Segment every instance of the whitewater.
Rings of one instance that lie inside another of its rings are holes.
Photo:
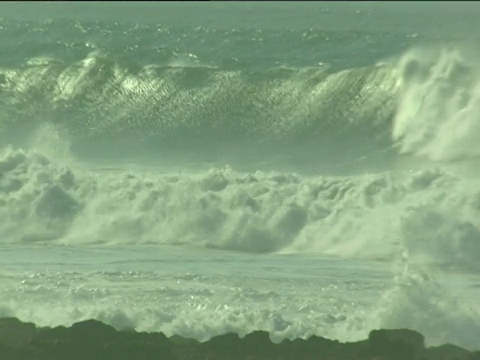
[[[474,350],[480,349],[480,180],[480,75],[476,3],[216,3],[0,3],[0,289],[0,317],[12,316],[43,326],[69,325],[85,319],[98,319],[119,328],[161,332],[204,340],[231,331],[243,335],[255,330],[267,330],[273,341],[316,335],[348,341],[366,338],[370,329],[407,327],[423,333],[429,346],[448,342]]]

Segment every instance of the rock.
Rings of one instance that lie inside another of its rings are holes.
[[[288,359],[296,359],[299,355],[307,359],[316,359],[320,356],[322,358],[328,355],[335,354],[343,344],[341,344],[337,341],[333,341],[322,337],[313,336],[305,340],[301,339],[287,340],[282,341],[279,345],[279,353],[288,355]]]
[[[29,340],[36,334],[37,330],[34,324],[30,323],[23,323],[15,318],[0,318],[0,344],[10,344],[21,343]]]
[[[417,357],[425,351],[424,340],[423,335],[415,331],[407,329],[401,329],[397,330],[374,330],[369,333],[369,349],[368,353],[371,355],[384,357],[393,360],[416,360]]]
[[[471,355],[469,351],[460,347],[450,344],[446,344],[439,346],[430,348],[426,350],[426,354],[429,359],[441,360],[464,359],[474,359],[468,356]]]
[[[263,331],[255,331],[242,338],[233,333],[217,336],[203,343],[194,339],[187,339],[177,335],[167,338],[163,333],[139,333],[135,331],[117,331],[113,327],[94,320],[79,322],[70,327],[38,328],[31,324],[25,324],[13,318],[0,319],[0,359],[13,360],[142,360],[302,360],[480,360],[480,351],[474,352],[449,344],[425,349],[423,335],[412,330],[375,330],[370,333],[368,340],[350,343],[344,343],[315,336],[308,339],[283,340],[280,344],[272,343],[268,333]]]
[[[163,333],[153,334],[139,333],[131,331],[118,331],[110,326],[94,320],[90,320],[74,324],[69,328],[61,327],[40,329],[38,333],[32,340],[32,344],[43,349],[48,349],[48,353],[52,355],[54,359],[67,358],[71,360],[90,359],[102,359],[106,360],[111,359],[119,360],[136,359],[151,359],[156,358],[161,359],[171,357],[171,349],[172,345]]]

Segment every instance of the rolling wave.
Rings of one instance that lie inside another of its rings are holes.
[[[455,160],[480,156],[476,134],[480,131],[479,113],[480,109],[480,70],[473,60],[473,54],[457,47],[412,49],[398,58],[372,66],[337,70],[327,65],[300,68],[276,67],[265,69],[226,70],[219,67],[202,65],[194,56],[179,58],[167,65],[140,65],[121,63],[96,50],[79,62],[65,62],[50,58],[32,58],[20,67],[0,69],[0,133],[4,142],[15,143],[38,138],[38,131],[46,126],[53,129],[78,154],[126,156],[137,153],[187,154],[216,156],[227,153],[255,157],[276,154],[300,158],[346,160],[384,151],[407,153],[436,160]]]
[[[395,101],[398,90],[398,79],[393,68],[387,65],[334,71],[327,65],[307,68],[276,67],[263,71],[230,71],[178,60],[167,66],[138,66],[121,64],[97,52],[93,52],[80,62],[66,63],[48,58],[33,58],[21,67],[0,70],[1,94],[1,124],[4,131],[11,134],[20,129],[21,136],[45,122],[53,124],[67,134],[72,142],[78,144],[85,140],[103,143],[118,139],[146,143],[163,149],[183,147],[200,148],[212,145],[226,147],[233,143],[255,146],[276,144],[276,149],[297,144],[331,147],[338,141],[356,141],[364,145],[389,141],[388,131],[395,108]]]

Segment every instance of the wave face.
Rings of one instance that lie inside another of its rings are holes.
[[[2,100],[4,109],[2,126],[10,138],[19,130],[23,138],[26,130],[38,130],[39,120],[55,126],[71,144],[74,151],[91,150],[94,143],[95,152],[143,147],[147,151],[157,151],[161,153],[229,151],[258,155],[259,150],[281,152],[293,149],[303,149],[303,155],[323,153],[335,154],[346,148],[340,144],[347,141],[359,149],[379,150],[389,145],[390,139],[388,131],[394,111],[398,82],[393,69],[388,66],[375,66],[334,71],[328,66],[301,68],[287,68],[277,67],[260,70],[226,70],[216,67],[175,65],[161,66],[127,67],[95,51],[80,61],[65,64],[53,59],[31,59],[21,69],[3,69],[0,74],[3,83]]]
[[[293,157],[297,161],[325,161],[350,160],[391,147],[390,129],[395,110],[399,82],[394,65],[375,66],[376,62],[420,40],[411,35],[368,30],[325,30],[297,28],[302,21],[290,30],[273,29],[268,26],[229,28],[221,24],[206,26],[156,24],[135,24],[106,21],[77,21],[51,20],[43,22],[0,20],[6,55],[0,61],[0,135],[3,142],[36,147],[46,126],[55,132],[45,142],[58,135],[75,156],[100,157],[152,156],[156,158],[193,157],[199,160],[211,160],[219,157],[248,159]]]

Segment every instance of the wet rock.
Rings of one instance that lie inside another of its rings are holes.
[[[412,330],[375,330],[370,333],[368,340],[350,343],[344,343],[315,336],[305,339],[284,340],[278,344],[271,342],[269,334],[263,331],[255,331],[242,338],[233,333],[217,336],[203,343],[197,340],[184,338],[176,335],[168,338],[163,333],[139,333],[131,330],[117,331],[113,327],[94,320],[83,321],[69,327],[39,328],[12,318],[0,319],[0,359],[17,360],[101,360],[164,360],[314,360],[480,360],[480,352],[472,352],[450,344],[424,349],[424,336]]]
[[[406,329],[401,329],[397,330],[374,330],[369,333],[369,354],[375,356],[379,356],[394,360],[415,360],[417,356],[423,353],[425,349],[423,335],[415,331]]]

